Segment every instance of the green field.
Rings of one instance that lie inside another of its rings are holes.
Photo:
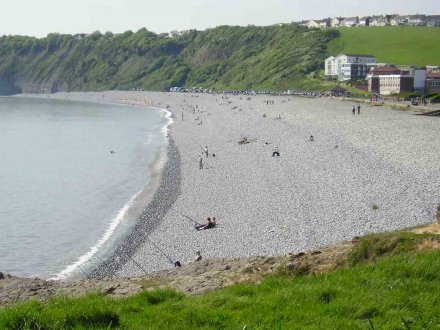
[[[428,65],[440,65],[440,28],[418,27],[368,27],[364,28],[339,28],[340,37],[332,40],[328,45],[328,56],[342,53],[371,54],[375,56],[378,62],[400,65],[413,65],[422,67]]]
[[[286,275],[281,269],[278,275],[269,277],[260,284],[238,284],[232,287],[193,297],[188,297],[174,291],[166,289],[142,293],[131,298],[115,300],[98,295],[94,295],[78,299],[57,299],[48,304],[28,303],[0,311],[0,329],[229,329],[438,329],[440,325],[440,251],[416,251],[421,239],[439,239],[434,236],[400,233],[373,235],[361,240],[353,251],[348,264],[340,269],[326,274],[310,276],[305,269],[300,275]]]

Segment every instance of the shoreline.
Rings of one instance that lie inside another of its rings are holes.
[[[107,102],[165,108],[171,107],[175,120],[168,133],[178,161],[166,167],[172,172],[176,168],[180,171],[177,179],[164,169],[161,178],[168,186],[155,192],[157,210],[146,215],[111,257],[92,273],[92,277],[99,278],[107,276],[130,277],[173,267],[165,255],[186,264],[199,249],[205,258],[232,258],[262,255],[284,255],[329,245],[369,233],[393,230],[429,223],[434,219],[434,205],[440,198],[436,188],[440,186],[438,178],[439,171],[435,153],[438,147],[437,125],[428,119],[401,112],[364,105],[361,117],[352,117],[347,103],[318,99],[290,99],[286,96],[257,96],[248,101],[238,96],[227,95],[227,101],[220,100],[221,95],[199,95],[144,92],[113,92],[100,93],[63,93],[52,95],[48,98],[91,100],[95,102]],[[220,225],[213,231],[197,232],[178,212],[183,212],[201,222],[208,216],[216,215]],[[207,145],[218,157],[206,159],[209,168],[199,171],[197,165],[201,145]],[[275,162],[268,154],[275,144],[279,145],[283,156]],[[246,135],[252,142],[242,146],[235,143]],[[276,99],[276,106],[265,106],[265,98]],[[307,139],[311,132],[316,138],[313,149]],[[428,128],[421,137],[418,129],[413,124]],[[371,209],[374,204],[380,205],[378,210]],[[178,192],[173,183],[179,181]],[[269,141],[271,145],[266,146],[263,141]],[[151,242],[161,248],[160,252]]]
[[[158,176],[159,182],[156,188],[152,199],[143,210],[131,232],[118,243],[116,247],[107,259],[96,267],[87,277],[91,279],[100,279],[113,276],[117,273],[124,264],[131,261],[139,246],[148,241],[148,234],[157,227],[177,197],[180,193],[180,157],[179,152],[170,136],[168,136],[168,145],[166,155],[167,159]]]

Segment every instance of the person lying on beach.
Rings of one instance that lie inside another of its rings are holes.
[[[207,218],[207,223],[203,224],[196,224],[195,227],[197,231],[201,230],[214,228],[216,226],[215,217],[214,217],[212,221],[210,217]]]

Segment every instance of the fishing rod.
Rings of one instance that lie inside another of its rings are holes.
[[[178,213],[184,217],[188,219],[198,225],[203,225],[190,217],[177,210],[174,210],[170,209],[170,211]]]
[[[158,250],[162,253],[161,254],[165,256],[171,264],[175,265],[175,263],[161,248],[156,244],[146,237],[145,237],[147,241],[151,244]]]
[[[135,261],[136,260],[129,255],[124,253],[121,253],[126,256],[133,261],[134,264],[141,269],[144,273],[148,273],[139,263]]]

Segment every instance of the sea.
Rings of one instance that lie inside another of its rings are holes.
[[[154,193],[154,178],[158,176],[166,156],[167,138],[167,126],[171,120],[170,114],[162,110],[139,106],[7,97],[0,97],[0,270],[18,276],[60,280],[84,277],[109,255],[121,239],[130,232]]]

